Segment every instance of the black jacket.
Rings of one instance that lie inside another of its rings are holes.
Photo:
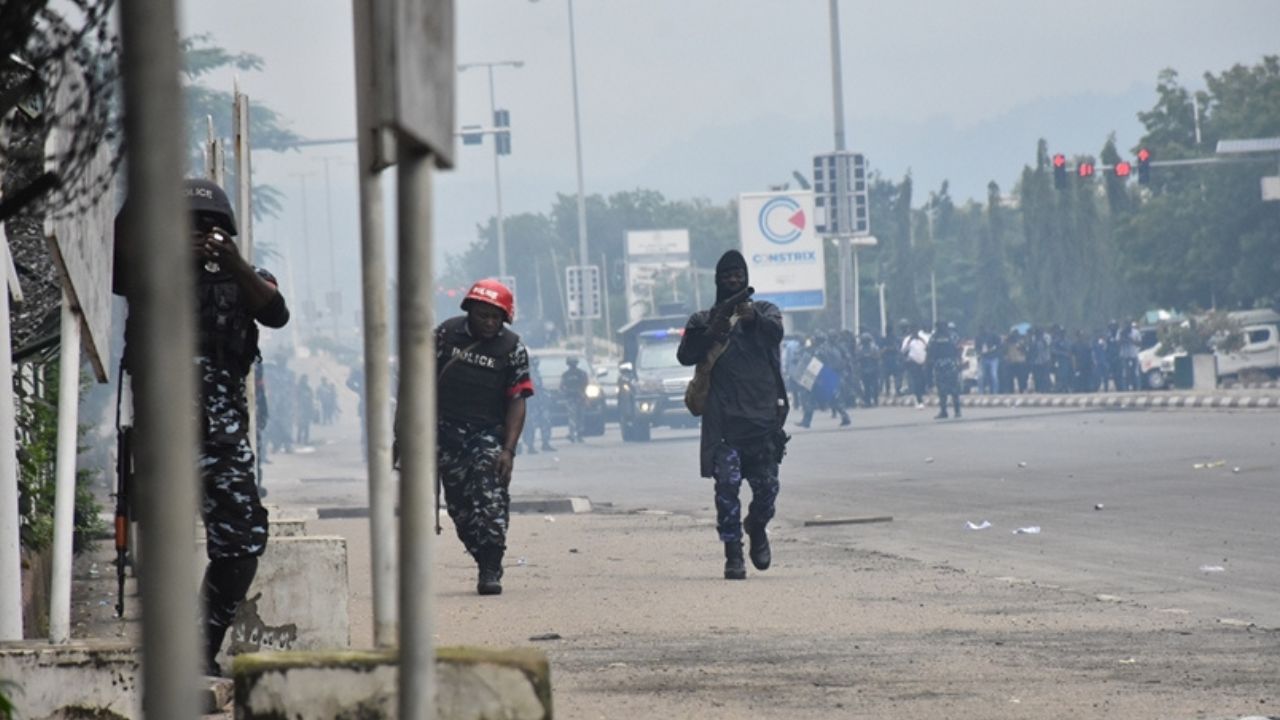
[[[701,425],[700,475],[712,478],[714,449],[718,443],[741,444],[765,438],[778,430],[785,420],[787,410],[786,393],[780,371],[780,346],[783,335],[782,315],[778,307],[766,301],[753,301],[757,319],[751,323],[737,322],[730,334],[728,347],[712,369],[709,397]],[[677,354],[679,361],[686,366],[699,364],[716,340],[707,333],[709,311],[700,311],[690,316]]]

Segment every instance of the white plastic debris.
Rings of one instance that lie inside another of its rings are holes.
[[[1025,526],[1017,529],[1013,531],[1012,530],[1013,534],[1040,534],[1041,530],[1040,526]]]
[[[1218,573],[1225,572],[1225,567],[1217,565],[1203,565],[1198,569],[1202,572],[1207,573]]]
[[[1094,505],[1094,509],[1098,511],[1103,510],[1105,506],[1101,503],[1098,503]]]
[[[527,558],[523,557],[519,557],[517,560],[517,566],[527,566]]]
[[[967,521],[966,525],[969,530],[981,530],[986,529],[992,527],[992,524],[988,520],[984,520],[976,524],[971,521]]]
[[[1241,472],[1241,468],[1238,466],[1236,466],[1232,468],[1232,472],[1237,474]]]
[[[924,461],[927,465],[934,462],[934,458],[930,456],[925,458]]]
[[[551,515],[547,515],[543,517],[545,522],[553,523],[555,522],[555,518]]]
[[[1020,468],[1025,468],[1027,467],[1027,463],[1025,461],[1021,461],[1016,465]]]

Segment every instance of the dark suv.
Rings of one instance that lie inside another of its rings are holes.
[[[699,422],[688,411],[684,403],[685,389],[693,376],[694,368],[683,366],[677,361],[677,351],[683,332],[680,328],[640,331],[636,336],[634,359],[620,364],[618,400],[619,423],[624,441],[649,441],[651,427],[658,425],[673,426],[694,426]]]

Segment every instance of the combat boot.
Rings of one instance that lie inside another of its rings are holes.
[[[500,595],[502,591],[501,579],[503,574],[502,563],[502,554],[501,550],[486,549],[477,555],[477,562],[479,567],[477,589],[478,595]]]
[[[724,575],[725,579],[732,580],[744,580],[746,577],[746,572],[743,554],[743,547],[740,541],[728,542],[724,544],[726,561],[725,562]]]
[[[744,523],[750,542],[749,547],[749,555],[753,565],[758,570],[767,570],[771,564],[771,550],[766,530],[762,527],[751,526],[749,517],[748,522]]]

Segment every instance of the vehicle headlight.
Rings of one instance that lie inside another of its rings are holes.
[[[585,389],[585,394],[588,399],[595,399],[600,397],[602,393],[601,387],[597,385],[590,385]]]

